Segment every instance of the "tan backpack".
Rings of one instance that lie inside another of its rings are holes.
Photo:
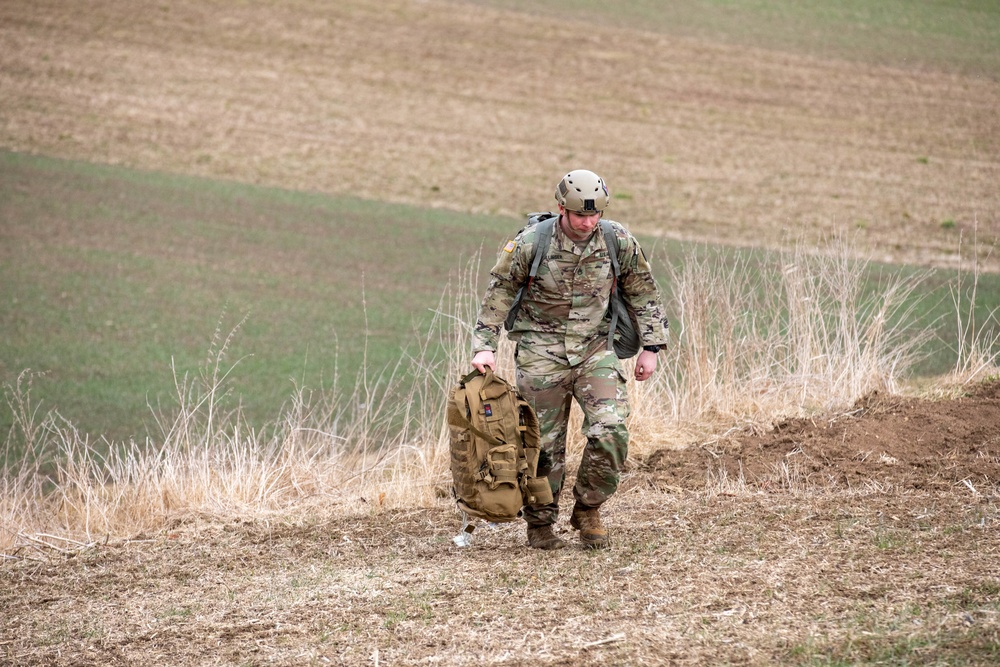
[[[475,371],[461,380],[458,387],[451,392],[448,405],[447,418],[450,434],[451,468],[453,479],[453,491],[459,510],[470,516],[497,523],[518,520],[523,505],[545,505],[554,501],[547,477],[537,477],[540,438],[537,418],[533,409],[511,385],[488,369],[485,375]],[[472,533],[471,527],[463,527],[466,533]]]

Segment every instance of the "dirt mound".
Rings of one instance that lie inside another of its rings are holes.
[[[857,487],[876,484],[905,489],[933,489],[963,484],[981,492],[1000,483],[1000,380],[975,386],[965,396],[951,400],[928,401],[874,393],[861,398],[846,415],[782,420],[765,434],[739,433],[716,442],[678,450],[660,450],[644,463],[659,483],[684,488],[702,488],[708,478],[733,480],[765,488],[798,484]]]

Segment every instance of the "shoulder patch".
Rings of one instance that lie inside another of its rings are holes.
[[[503,251],[509,253],[514,252],[512,251],[516,248],[516,244],[514,240],[510,240],[503,248]]]

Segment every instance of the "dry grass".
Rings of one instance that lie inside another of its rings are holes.
[[[448,437],[444,416],[447,393],[464,372],[478,300],[477,267],[470,265],[458,284],[467,288],[445,294],[422,351],[408,360],[416,373],[398,368],[374,378],[363,373],[350,395],[315,395],[299,391],[274,425],[259,431],[248,427],[238,411],[220,415],[227,376],[235,370],[225,358],[235,332],[218,331],[205,365],[196,378],[176,378],[177,408],[158,417],[162,439],[111,447],[104,456],[56,412],[40,416],[30,397],[30,377],[7,393],[17,432],[7,441],[35,454],[18,459],[18,469],[5,471],[1,544],[8,551],[36,533],[57,534],[81,543],[158,528],[178,513],[195,512],[221,516],[248,515],[291,507],[316,497],[353,507],[359,502],[385,508],[423,506],[448,493]],[[882,294],[865,299],[859,292],[858,269],[845,246],[838,257],[820,258],[793,252],[770,267],[737,258],[735,273],[718,272],[710,261],[692,257],[671,281],[670,299],[677,304],[677,342],[663,355],[661,372],[647,383],[630,383],[632,457],[641,460],[658,449],[711,438],[735,424],[762,428],[777,419],[847,409],[861,396],[877,390],[892,392],[913,359],[912,350],[922,335],[908,330],[906,313],[896,313],[919,283],[890,283]],[[568,447],[571,461],[578,459],[583,447],[580,411],[573,409]],[[505,338],[498,355],[500,375],[514,377],[512,347]],[[450,349],[449,358],[429,358],[427,349]]]
[[[895,279],[875,295],[863,294],[862,263],[852,259],[858,252],[845,243],[825,257],[810,256],[798,246],[774,259],[762,259],[738,252],[727,261],[721,256],[693,252],[669,275],[678,344],[668,348],[662,360],[664,370],[648,383],[634,387],[639,424],[662,427],[650,433],[652,443],[663,443],[671,432],[683,431],[687,441],[704,438],[723,426],[769,424],[777,415],[793,416],[842,409],[858,397],[873,391],[897,392],[927,333],[909,328],[922,276]],[[690,432],[697,423],[703,426],[696,435]]]
[[[952,376],[945,384],[963,387],[983,376],[989,374],[997,375],[1000,370],[1000,331],[995,330],[992,325],[1000,320],[1000,304],[995,305],[985,316],[977,320],[973,304],[977,303],[980,268],[978,253],[972,253],[971,260],[962,262],[956,283],[952,290],[952,301],[954,306],[957,359]]]

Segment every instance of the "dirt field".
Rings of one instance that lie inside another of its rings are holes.
[[[554,180],[568,168],[587,165],[603,173],[615,194],[611,216],[644,233],[735,244],[777,245],[788,239],[849,232],[878,259],[951,267],[957,263],[959,240],[977,234],[985,266],[1000,270],[1000,168],[1000,82],[989,78],[827,61],[619,29],[573,31],[558,21],[434,0],[253,3],[19,0],[0,4],[0,149],[481,212],[518,214],[551,205]],[[305,664],[410,665],[1000,664],[1000,383],[994,381],[959,399],[930,402],[871,394],[849,413],[782,422],[766,433],[739,433],[636,460],[606,513],[614,544],[607,551],[530,552],[520,525],[479,528],[469,549],[453,545],[459,520],[444,497],[435,507],[380,512],[371,499],[319,497],[271,516],[178,516],[164,530],[83,546],[55,536],[35,535],[0,559],[0,663],[15,665]],[[557,527],[573,540],[565,515]]]
[[[238,664],[450,665],[869,664],[991,665],[1000,660],[1000,579],[996,567],[1000,541],[1000,381],[960,399],[936,402],[868,397],[851,415],[779,424],[769,434],[735,436],[711,445],[658,453],[635,466],[607,513],[614,545],[599,554],[575,548],[546,554],[526,549],[522,525],[477,528],[471,548],[451,544],[460,524],[446,502],[428,509],[344,515],[333,502],[322,498],[301,511],[253,521],[181,517],[165,530],[66,554],[39,543],[14,555],[0,571],[0,661],[13,665]],[[558,527],[569,534],[565,516]]]
[[[728,46],[621,29],[568,28],[565,16],[559,20],[434,0],[248,3],[99,0],[82,3],[9,1],[0,6],[0,148],[472,211],[518,214],[552,205],[552,186],[565,170],[585,165],[605,175],[615,196],[611,215],[644,233],[735,244],[774,245],[793,237],[817,241],[832,232],[858,235],[862,249],[878,259],[955,266],[960,241],[977,236],[984,259],[1000,234],[1000,82],[993,78],[880,67]],[[1000,254],[993,253],[987,265],[1000,270]]]

